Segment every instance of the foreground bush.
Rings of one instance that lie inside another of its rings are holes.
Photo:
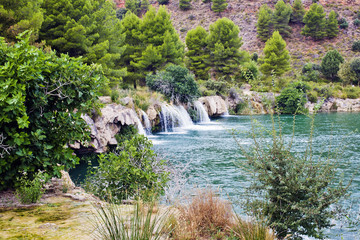
[[[107,200],[111,200],[115,202],[119,202],[124,199],[133,198],[140,198],[144,200],[149,200],[164,193],[164,189],[168,180],[168,174],[165,170],[165,161],[160,159],[151,148],[153,144],[145,136],[136,134],[128,140],[124,140],[113,152],[100,155],[98,160],[99,166],[90,170],[84,188],[101,198]]]
[[[306,91],[309,90],[309,86],[305,84],[301,83],[295,83],[284,89],[278,97],[276,97],[276,102],[280,113],[287,114],[304,113],[306,110],[304,106],[307,100],[306,99]]]
[[[330,206],[345,196],[350,183],[346,186],[343,185],[343,181],[337,177],[337,159],[342,156],[338,152],[330,150],[322,156],[314,156],[312,150],[312,145],[314,122],[314,116],[311,121],[309,140],[304,153],[295,155],[292,148],[293,138],[289,139],[287,143],[282,135],[281,122],[275,123],[274,118],[272,129],[265,132],[256,132],[262,128],[255,128],[251,133],[254,141],[250,148],[245,149],[238,141],[239,146],[247,160],[242,164],[249,172],[249,168],[253,172],[254,182],[248,189],[257,195],[249,201],[248,206],[251,214],[264,216],[270,225],[275,231],[279,239],[283,239],[290,234],[290,239],[302,239],[301,235],[323,239],[324,237],[324,229],[328,228],[332,226],[331,221],[334,218],[335,212]],[[329,149],[334,149],[330,144]],[[279,129],[275,128],[279,125]]]
[[[28,179],[27,173],[25,172],[24,172],[21,178],[18,179],[20,185],[16,191],[16,195],[22,204],[26,204],[35,203],[39,201],[42,196],[44,192],[44,191],[43,187],[46,182],[46,175],[41,172],[37,172],[32,180]]]
[[[0,165],[0,189],[15,187],[17,183],[16,176],[21,172],[27,172],[30,181],[37,170],[45,170],[49,176],[60,176],[60,170],[74,167],[78,160],[71,149],[66,147],[67,143],[77,140],[85,140],[89,135],[86,124],[81,117],[81,113],[93,109],[96,97],[105,82],[101,68],[96,65],[89,66],[82,63],[81,59],[71,58],[66,55],[57,56],[54,52],[37,48],[29,44],[29,33],[20,35],[15,45],[9,45],[0,37],[0,154],[1,158]]]

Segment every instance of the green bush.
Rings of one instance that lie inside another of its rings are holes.
[[[310,87],[304,83],[298,82],[299,83],[294,83],[288,87],[283,90],[277,98],[276,96],[276,102],[279,112],[285,114],[289,114],[302,113],[306,112],[306,110],[304,106],[306,102],[306,98],[305,95],[306,91],[310,89]]]
[[[355,19],[353,23],[356,27],[360,26],[360,19]]]
[[[166,163],[157,156],[152,149],[152,142],[142,135],[137,134],[119,144],[115,151],[105,154],[100,154],[98,160],[99,166],[90,170],[86,179],[84,188],[104,200],[111,200],[115,202],[119,202],[124,199],[132,198],[146,200],[150,200],[164,193],[164,189],[167,183],[169,174],[165,171]]]
[[[116,11],[116,17],[120,20],[122,20],[125,16],[128,10],[129,9],[123,8],[118,8]]]
[[[352,51],[358,52],[359,50],[360,52],[360,40],[356,41],[354,41],[352,45]]]
[[[347,98],[354,99],[356,99],[360,97],[360,88],[356,87],[349,86],[349,87],[344,88],[344,90],[347,96]]]
[[[19,186],[16,190],[16,196],[22,204],[26,204],[35,203],[39,201],[42,196],[44,192],[43,188],[45,183],[46,183],[47,179],[46,175],[39,171],[34,176],[32,180],[29,179],[28,176],[26,172],[24,172],[22,177],[17,179],[20,184]]]
[[[341,29],[345,29],[348,28],[349,25],[346,19],[344,18],[343,18],[338,21],[339,25],[339,26]]]
[[[29,33],[25,33],[18,37],[18,42],[12,46],[0,38],[0,134],[1,142],[0,152],[2,156],[0,163],[0,189],[16,187],[18,172],[27,172],[30,181],[37,170],[44,170],[51,176],[60,176],[60,170],[74,167],[79,160],[73,153],[71,148],[65,147],[68,143],[85,140],[89,138],[90,133],[87,125],[81,117],[82,112],[89,112],[96,107],[96,98],[106,82],[99,65],[89,65],[83,64],[80,58],[72,58],[66,55],[57,56],[55,52],[37,48],[29,44]]]
[[[216,93],[211,95],[220,94],[225,94],[229,91],[230,85],[228,82],[221,79],[215,80],[210,79],[205,82],[205,87],[213,93]]]
[[[251,62],[246,62],[241,68],[241,74],[242,78],[246,80],[248,82],[257,78],[259,73],[259,70],[257,65],[255,61],[249,61]]]
[[[235,111],[236,114],[241,114],[248,106],[248,101],[241,100],[236,106]]]
[[[113,102],[117,102],[120,96],[120,94],[118,90],[117,89],[113,89],[111,92],[111,96],[110,94],[111,100]]]
[[[311,91],[307,93],[307,97],[308,101],[310,101],[312,103],[317,103],[318,97],[318,93],[315,91]]]
[[[148,74],[146,78],[146,83],[152,90],[159,91],[167,97],[172,101],[184,103],[190,102],[199,95],[198,87],[194,79],[194,77],[187,68],[177,65],[170,65],[163,71],[159,72],[155,75]]]
[[[320,71],[319,73],[318,69],[317,65],[316,65],[312,63],[308,63],[304,65],[302,69],[302,80],[307,81],[311,81],[316,82],[318,81],[320,76]]]
[[[238,144],[247,161],[239,163],[248,172],[254,177],[252,184],[249,184],[248,191],[253,194],[253,198],[248,199],[246,206],[250,214],[263,217],[273,229],[279,239],[303,239],[302,235],[320,239],[325,238],[324,229],[332,227],[331,221],[335,216],[337,211],[330,207],[345,196],[352,181],[347,185],[343,185],[343,180],[337,176],[338,166],[338,161],[341,157],[341,146],[330,146],[326,146],[329,151],[319,156],[312,151],[314,122],[314,115],[311,119],[310,130],[305,152],[301,153],[292,146],[293,138],[282,137],[282,122],[276,122],[272,115],[273,124],[271,129],[265,129],[253,122],[253,130],[249,133],[254,140],[246,149],[239,139]]]
[[[169,2],[169,0],[158,0],[158,3],[161,5],[167,5]]]

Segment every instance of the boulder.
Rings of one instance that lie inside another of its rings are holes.
[[[205,96],[207,97],[202,97],[198,99],[204,106],[205,109],[210,117],[214,117],[222,115],[227,113],[228,112],[226,102],[219,96]]]

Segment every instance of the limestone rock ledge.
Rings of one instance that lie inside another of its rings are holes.
[[[326,99],[319,110],[319,112],[360,112],[360,98],[356,99],[343,99],[331,97],[327,99]],[[305,106],[305,108],[309,109],[310,113],[314,112],[315,103],[307,102]]]
[[[207,97],[202,97],[198,99],[203,105],[205,109],[208,113],[209,117],[216,117],[227,113],[228,112],[227,107],[227,105],[224,99],[223,99],[219,96],[205,96]]]

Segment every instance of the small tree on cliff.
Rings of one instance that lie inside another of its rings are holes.
[[[291,28],[289,25],[290,17],[292,12],[292,8],[289,4],[285,4],[283,0],[281,0],[277,2],[275,6],[275,10],[273,14],[273,18],[274,30],[277,30],[284,37],[285,37],[289,36],[291,32]]]
[[[330,52],[329,50],[323,58],[321,64],[321,70],[325,77],[333,81],[336,80],[337,80],[338,76],[337,74],[340,68],[340,64],[343,63],[344,59],[343,58],[337,50],[331,50]]]
[[[337,20],[335,11],[332,10],[330,13],[328,18],[326,22],[326,27],[327,37],[332,38],[336,37],[338,34],[339,33],[338,20]]]
[[[306,11],[305,10],[303,5],[302,0],[295,0],[293,4],[291,18],[290,16],[290,21],[294,23],[302,23],[303,21],[304,16]]]
[[[327,36],[326,29],[326,22],[325,18],[326,12],[325,14],[323,7],[320,5],[315,3],[311,5],[310,9],[306,14],[304,17],[303,21],[305,24],[304,28],[303,28],[301,33],[305,36],[311,36],[314,40],[318,40],[322,39]]]
[[[269,6],[265,4],[260,7],[257,24],[256,23],[257,29],[257,33],[258,33],[257,37],[261,39],[263,41],[265,41],[271,37],[272,31],[273,22],[272,21],[272,10],[268,7]]]
[[[219,13],[219,16],[221,16],[221,12],[222,12],[227,8],[228,4],[226,1],[227,0],[212,0],[212,4],[211,8],[213,12]]]
[[[260,67],[260,71],[266,75],[271,75],[269,74],[273,73],[277,76],[280,76],[287,71],[290,70],[290,61],[289,63],[290,58],[288,50],[286,50],[286,43],[282,38],[278,31],[275,31],[272,36],[266,43],[264,50],[265,57],[264,58],[264,62]]]

